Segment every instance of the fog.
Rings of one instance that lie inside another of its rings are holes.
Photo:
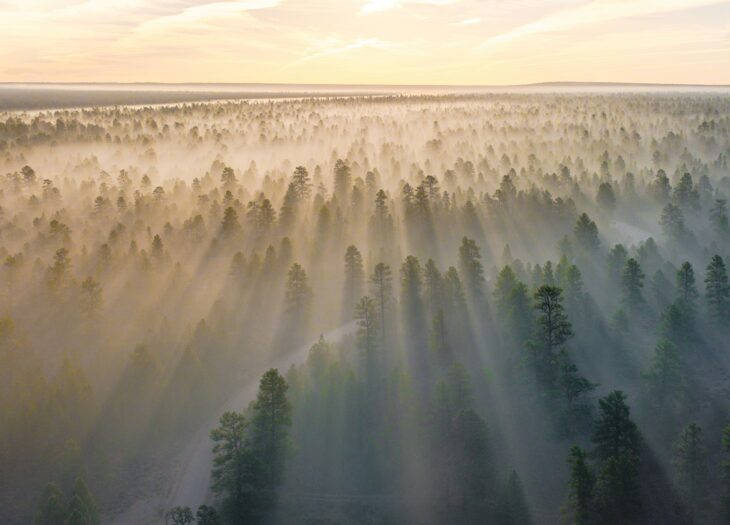
[[[56,106],[106,106],[32,111],[54,103],[27,93],[0,115],[0,465],[0,515],[5,523],[190,523],[197,511],[197,523],[498,523],[725,523],[730,515],[730,292],[725,264],[730,256],[730,231],[726,201],[730,188],[730,95],[722,89],[624,89],[619,86],[475,90],[388,93],[355,85],[351,92],[267,91],[125,91],[73,87]]]

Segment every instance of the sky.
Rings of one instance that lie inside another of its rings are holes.
[[[712,84],[730,84],[730,0],[148,0],[0,0],[0,82],[227,82],[365,84],[496,85],[559,81],[595,81]]]

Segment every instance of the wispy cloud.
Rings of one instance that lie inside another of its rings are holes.
[[[282,0],[227,0],[194,5],[185,8],[180,12],[154,18],[140,25],[136,30],[141,31],[179,27],[188,27],[208,20],[228,17],[247,12],[276,7],[280,4]]]
[[[477,17],[475,18],[471,18],[462,20],[451,24],[451,25],[458,26],[467,26],[479,24],[483,22],[482,18]]]
[[[533,82],[548,79],[588,79],[592,75],[606,75],[601,79],[728,83],[730,0],[0,0],[0,78],[11,80],[45,80],[274,81],[291,82],[502,83]],[[591,67],[600,59],[602,68]]]
[[[294,61],[287,65],[288,67],[344,53],[351,51],[365,48],[383,50],[397,47],[396,43],[381,40],[377,38],[361,38],[348,43],[344,43],[337,39],[330,39],[321,43],[318,51],[308,52],[302,57]]]
[[[588,25],[620,19],[631,18],[691,9],[718,4],[725,4],[728,0],[593,0],[574,8],[561,11],[491,38],[484,45],[503,42],[535,34],[562,31]]]
[[[440,6],[452,4],[457,2],[460,0],[366,0],[365,4],[361,7],[361,14],[367,14],[405,7],[409,5],[423,5]]]

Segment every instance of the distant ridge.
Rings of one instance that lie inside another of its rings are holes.
[[[128,106],[201,102],[217,100],[254,100],[311,97],[372,96],[407,94],[479,94],[515,92],[520,93],[546,93],[557,91],[568,93],[592,92],[603,93],[623,91],[650,92],[654,91],[672,93],[682,92],[709,93],[723,92],[729,89],[729,85],[678,84],[603,82],[576,82],[567,81],[512,85],[390,85],[356,84],[214,83],[80,83],[0,82],[0,111],[50,110],[110,106]]]

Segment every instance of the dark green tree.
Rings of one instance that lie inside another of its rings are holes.
[[[699,296],[695,283],[695,277],[692,265],[688,262],[684,262],[678,271],[676,277],[676,299],[686,319],[688,327],[693,325],[697,309],[697,300]]]
[[[429,313],[434,314],[440,309],[444,307],[443,278],[433,259],[429,259],[426,264],[423,271],[424,291],[424,299],[429,310]]]
[[[682,209],[686,211],[694,211],[698,209],[700,205],[699,202],[700,196],[695,186],[694,186],[692,177],[690,173],[684,173],[679,182],[674,188],[673,197],[674,202]]]
[[[662,340],[657,344],[650,368],[643,376],[647,384],[648,398],[654,407],[661,409],[665,408],[671,410],[678,408],[684,399],[685,387],[682,365],[675,346],[669,340]]]
[[[304,320],[311,305],[312,297],[312,291],[305,271],[298,263],[294,263],[289,270],[286,285],[286,292],[285,297],[287,310],[294,318],[300,321]]]
[[[727,201],[724,199],[717,199],[714,205],[710,211],[710,221],[714,232],[720,240],[727,240],[730,233],[730,222],[728,218],[727,207]]]
[[[221,525],[221,521],[217,512],[213,507],[206,505],[202,505],[198,507],[196,514],[196,525]]]
[[[622,274],[621,284],[622,298],[622,306],[629,316],[635,318],[641,313],[641,309],[645,304],[645,300],[642,291],[645,276],[638,262],[633,258],[629,258],[626,262]]]
[[[345,203],[349,200],[347,198],[352,186],[352,177],[350,167],[342,159],[338,159],[335,164],[334,171],[334,195],[343,203]]]
[[[512,470],[506,481],[503,485],[497,499],[495,514],[495,521],[497,525],[529,525],[533,522],[525,496],[521,481],[516,471]]]
[[[598,472],[596,486],[597,513],[601,523],[611,524],[622,523],[632,523],[639,517],[641,506],[639,483],[639,465],[641,437],[637,427],[630,417],[630,409],[626,403],[626,395],[620,391],[615,391],[599,400],[599,417],[595,423],[592,439],[595,446],[594,453],[598,462]]]
[[[598,233],[598,229],[594,221],[593,222],[586,213],[582,213],[579,217],[574,227],[573,232],[576,244],[579,248],[588,253],[592,253],[599,248],[600,244]]]
[[[595,477],[591,467],[588,462],[587,453],[577,445],[572,445],[568,458],[568,464],[570,469],[568,507],[568,511],[571,517],[570,522],[576,525],[588,525],[594,522],[594,515],[593,502],[595,483]]]
[[[730,521],[730,423],[723,428],[721,441],[722,451],[721,470],[722,492],[722,507],[721,511],[723,523]]]
[[[545,388],[552,392],[556,387],[558,382],[560,370],[559,359],[559,351],[568,339],[574,335],[571,324],[566,315],[562,303],[562,291],[558,287],[543,285],[534,294],[535,303],[533,307],[538,313],[535,330],[532,339],[527,343],[530,351],[530,360],[535,369],[539,383]]]
[[[283,472],[285,458],[288,446],[288,432],[291,425],[291,406],[287,398],[287,384],[285,380],[276,369],[270,369],[261,378],[257,398],[254,404],[254,413],[252,421],[253,441],[253,447],[268,470],[267,486],[272,490],[277,486],[281,479]]]
[[[357,322],[358,328],[357,336],[358,340],[358,344],[366,359],[370,360],[374,359],[376,354],[378,337],[377,320],[377,314],[375,302],[368,296],[363,296],[355,307],[354,317]]]
[[[349,312],[354,304],[362,294],[362,289],[364,277],[363,262],[361,253],[353,244],[346,249],[344,260],[344,277],[345,275],[344,289],[345,307]]]
[[[487,513],[487,501],[488,489],[491,479],[491,460],[489,451],[487,427],[483,419],[471,408],[459,410],[454,418],[451,433],[451,445],[454,451],[453,460],[453,466],[455,471],[456,491],[460,501],[459,507],[461,518],[458,522],[467,524],[472,523],[482,523]]]
[[[407,329],[411,331],[410,336],[417,337],[418,333],[422,332],[422,326],[424,312],[422,300],[422,271],[420,263],[416,256],[407,256],[401,267],[401,305],[406,322]]]
[[[371,295],[374,299],[378,315],[378,320],[380,327],[381,344],[385,344],[386,338],[386,322],[387,312],[392,300],[392,272],[389,266],[383,263],[378,263],[374,269],[370,281]]]
[[[691,423],[683,430],[675,447],[675,464],[680,492],[683,498],[690,523],[704,523],[703,515],[706,508],[709,485],[708,472],[708,461],[707,452],[703,442],[701,428],[695,423]]]
[[[493,293],[498,311],[505,313],[509,310],[510,304],[510,297],[514,289],[518,282],[517,278],[511,267],[507,265],[498,273]]]
[[[68,507],[66,525],[98,525],[101,521],[96,503],[92,495],[81,477],[77,477],[75,481],[72,495]]]
[[[679,207],[672,203],[668,203],[664,208],[662,212],[660,222],[664,236],[671,243],[676,245],[685,240],[688,234],[685,225],[684,215]]]
[[[451,355],[451,349],[449,344],[448,331],[444,314],[443,309],[439,309],[433,318],[429,340],[429,345],[432,352],[440,359],[444,362],[449,362]]]
[[[459,269],[465,284],[467,291],[475,298],[481,297],[485,280],[481,259],[480,251],[475,241],[463,236],[461,245],[459,249]]]
[[[616,244],[611,250],[608,257],[608,272],[611,283],[615,286],[620,284],[622,272],[628,258],[628,252],[622,244]]]
[[[40,504],[33,521],[34,525],[65,525],[67,511],[63,495],[58,487],[55,483],[49,483],[43,493]]]
[[[193,523],[194,519],[193,513],[189,507],[185,507],[177,506],[169,510],[165,515],[165,523],[172,525],[188,525]]]
[[[663,169],[659,169],[654,180],[651,184],[650,190],[653,197],[658,204],[663,205],[669,201],[671,194],[671,185],[668,177]]]
[[[719,326],[726,327],[729,320],[730,322],[730,286],[724,260],[718,255],[714,255],[705,272],[705,298],[708,312],[710,316]]]
[[[212,489],[215,495],[222,500],[222,506],[224,514],[232,523],[244,524],[248,518],[252,516],[251,510],[258,510],[252,514],[260,514],[260,505],[259,486],[263,481],[261,464],[248,447],[246,435],[249,424],[243,415],[233,412],[225,412],[220,419],[219,426],[211,432],[211,438],[214,443],[213,452]]]
[[[615,210],[616,206],[616,197],[613,190],[612,185],[608,182],[604,182],[600,184],[597,194],[596,201],[601,208],[605,211],[611,213]]]

